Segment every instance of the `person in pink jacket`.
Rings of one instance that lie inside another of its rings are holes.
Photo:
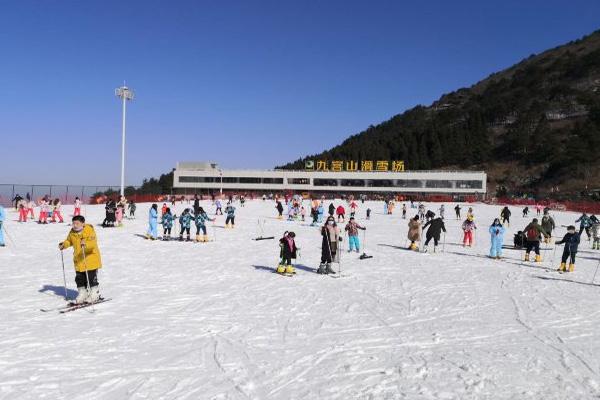
[[[56,222],[56,218],[58,218],[59,222],[62,223],[64,222],[61,212],[61,205],[62,207],[61,201],[57,198],[53,201],[53,205],[52,222]]]
[[[81,201],[78,196],[77,198],[76,196],[74,203],[74,211],[73,216],[76,216],[81,215]]]
[[[48,201],[44,198],[43,197],[40,201],[40,210],[38,223],[45,224],[47,224],[48,213],[49,209]]]
[[[36,205],[34,201],[30,199],[27,204],[27,215],[30,215],[30,217],[33,221],[35,219],[34,210],[34,209]]]

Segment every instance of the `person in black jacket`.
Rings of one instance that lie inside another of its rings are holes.
[[[568,272],[574,272],[575,264],[575,259],[578,248],[580,241],[580,234],[576,232],[575,226],[571,225],[567,227],[567,232],[564,236],[562,240],[556,242],[555,245],[561,244],[565,245],[563,252],[560,266],[558,270],[560,272],[567,272],[566,263],[567,259],[571,258],[570,259],[569,267]]]
[[[278,219],[283,219],[283,213],[284,209],[282,205],[281,201],[277,200],[276,204],[276,208],[278,212]]]
[[[334,215],[335,211],[335,205],[334,207],[333,203],[330,203],[328,210],[329,215],[332,216]]]
[[[322,242],[322,247],[321,262],[317,271],[318,274],[336,274],[331,267],[331,263],[335,261],[338,248],[338,241],[341,241],[340,232],[333,216],[329,216],[326,221],[324,226],[321,228]]]
[[[198,194],[194,195],[194,201],[193,205],[194,215],[198,215],[199,213],[200,208],[199,199]]]
[[[505,206],[501,212],[502,223],[504,226],[505,222],[507,226],[510,226],[510,220],[511,212],[507,206]]]
[[[277,272],[283,274],[294,274],[295,270],[293,266],[291,260],[297,258],[297,251],[298,249],[295,243],[295,232],[285,232],[279,243],[281,249],[280,254],[281,261],[277,269]]]
[[[433,219],[429,221],[423,226],[423,230],[429,226],[429,228],[426,233],[426,240],[424,250],[426,253],[428,244],[433,237],[434,241],[434,252],[435,252],[439,242],[442,230],[445,234],[446,231],[443,219],[440,217]]]

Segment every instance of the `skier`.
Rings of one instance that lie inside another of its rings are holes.
[[[383,210],[384,215],[387,215],[388,213],[388,209],[389,205],[388,204],[388,200],[384,200],[384,212]]]
[[[522,212],[523,216],[523,218],[526,218],[528,215],[529,211],[529,207],[527,206],[525,206]]]
[[[358,230],[366,230],[366,228],[360,225],[356,222],[354,217],[350,217],[348,224],[345,227],[345,231],[348,232],[349,249],[348,252],[352,252],[353,248],[355,248],[357,253],[360,251],[360,241],[358,235]]]
[[[353,200],[352,203],[350,205],[350,215],[351,217],[355,217],[356,212],[358,207],[356,203]]]
[[[600,250],[600,221],[594,221],[591,228],[593,240],[592,245],[592,249],[595,250]]]
[[[59,243],[59,247],[60,251],[73,246],[73,261],[76,272],[75,280],[78,292],[75,303],[82,304],[87,302],[92,303],[99,301],[101,298],[99,291],[99,284],[97,278],[97,271],[101,266],[101,257],[98,245],[95,231],[92,225],[85,223],[85,218],[81,215],[72,217],[72,227],[65,241]]]
[[[418,250],[418,246],[415,242],[420,242],[421,238],[420,237],[420,229],[421,225],[419,215],[416,215],[409,221],[408,226],[409,228],[407,237],[411,242],[409,248],[411,250]]]
[[[369,220],[370,220],[371,210],[370,208],[367,208],[366,213],[366,219]]]
[[[223,215],[222,206],[221,200],[219,199],[218,198],[215,202],[216,209],[215,214],[216,215]]]
[[[467,219],[470,215],[474,220],[474,215],[473,208],[471,207],[469,207],[467,211]]]
[[[551,241],[552,236],[552,232],[555,228],[555,223],[554,219],[550,216],[547,210],[545,210],[541,221],[541,225],[547,233],[548,235],[549,236],[544,238],[544,243],[550,243]]]
[[[61,214],[61,202],[57,197],[53,202],[53,209],[52,222],[55,223],[56,221],[57,216],[58,218],[60,223],[64,222],[63,218]]]
[[[187,207],[180,216],[179,219],[180,226],[180,230],[179,241],[183,241],[183,236],[184,232],[186,233],[187,237],[187,241],[191,241],[190,236],[190,225],[192,218],[189,207],[188,209]]]
[[[592,224],[592,222],[589,216],[588,217],[586,213],[584,213],[574,222],[580,222],[580,227],[579,234],[581,237],[581,233],[585,230],[587,236],[589,241],[591,237],[590,228]]]
[[[436,252],[437,247],[439,243],[441,232],[446,232],[445,226],[442,218],[438,217],[430,220],[423,226],[423,230],[429,226],[429,228],[426,233],[426,239],[424,247],[424,252],[427,252],[428,243],[429,243],[431,239],[434,239],[434,252]]]
[[[163,227],[163,240],[166,241],[170,240],[171,236],[171,232],[174,220],[174,216],[171,214],[171,210],[167,207],[161,218],[161,223]]]
[[[523,231],[526,239],[525,244],[526,252],[525,257],[525,261],[529,261],[529,256],[531,251],[534,250],[535,252],[535,262],[541,262],[540,249],[540,234],[547,238],[548,234],[547,233],[538,222],[537,218],[534,218],[531,223],[527,225]]]
[[[240,199],[240,206],[243,207],[245,206],[245,196],[243,195],[241,195],[239,201]]]
[[[505,224],[508,226],[510,226],[510,220],[511,212],[507,206],[505,206],[502,210],[500,215],[502,219],[502,223],[503,225]]]
[[[34,209],[36,205],[36,204],[31,198],[27,203],[27,208],[28,214],[32,220],[35,220]]]
[[[463,241],[463,247],[467,247],[465,246],[471,247],[473,244],[473,233],[477,228],[475,223],[474,222],[472,217],[470,216],[463,222],[462,227],[463,232],[464,230]]]
[[[156,240],[158,236],[157,228],[158,212],[158,206],[155,202],[151,207],[149,211],[149,227],[146,235],[147,239]]]
[[[570,260],[568,272],[574,272],[575,266],[575,259],[578,248],[580,241],[580,233],[576,233],[576,229],[574,225],[567,226],[567,232],[561,240],[554,243],[557,245],[561,244],[565,244],[561,260],[560,266],[558,270],[560,272],[567,272],[566,262],[570,257]]]
[[[490,257],[493,258],[500,259],[502,255],[502,249],[505,230],[504,226],[503,226],[497,217],[493,222],[489,229],[489,232],[491,236],[491,240]]]
[[[74,211],[73,216],[81,215],[81,201],[78,196],[77,198],[76,196],[74,203]]]
[[[196,193],[194,196],[193,208],[194,214],[195,215],[197,215],[199,212],[200,205],[199,202],[199,197]]]
[[[456,216],[456,219],[459,220],[461,219],[461,208],[458,203],[454,208]]]
[[[47,224],[48,212],[49,207],[47,202],[45,198],[42,198],[40,202],[40,210],[38,223],[43,224]]]
[[[130,215],[128,216],[132,219],[136,218],[135,217],[135,215],[136,207],[137,207],[134,201],[130,201],[128,206],[129,212]]]
[[[333,216],[335,212],[335,207],[332,202],[329,206],[328,209],[329,216]]]
[[[196,237],[196,242],[207,242],[209,241],[207,233],[206,225],[206,221],[215,222],[216,218],[211,219],[207,214],[202,207],[199,207],[198,211],[195,215]],[[201,230],[204,236],[200,236],[200,232]]]
[[[311,206],[311,215],[312,221],[311,226],[316,226],[318,222],[318,212],[317,208],[313,206],[312,208]]]
[[[536,204],[535,208],[536,210],[537,216],[541,215],[542,207],[542,205],[540,204]]]
[[[3,224],[6,218],[6,213],[4,208],[0,205],[0,247],[4,247],[5,246],[4,235],[4,231]]]
[[[163,203],[161,210],[161,216],[165,214],[167,209],[168,209],[168,207],[166,203]]]
[[[406,219],[407,209],[405,202],[402,207],[402,219]]]
[[[318,210],[318,221],[319,223],[323,222],[324,216],[324,207],[322,202],[321,202],[318,207],[317,212]]]
[[[26,222],[27,220],[27,211],[26,204],[25,200],[21,200],[18,205],[19,217],[19,222]]]
[[[291,260],[297,258],[297,251],[298,249],[295,243],[295,232],[285,232],[283,236],[279,241],[280,251],[280,263],[277,268],[277,273],[282,274],[295,274],[295,270],[292,264]]]
[[[331,268],[331,264],[335,258],[337,253],[338,243],[341,239],[337,225],[333,216],[329,216],[326,221],[325,225],[321,228],[322,242],[322,247],[321,262],[317,271],[318,274],[336,274]]]
[[[120,196],[119,200],[116,204],[115,209],[115,218],[117,226],[120,227],[123,225],[122,222],[124,216],[125,210],[127,203],[125,196]]]
[[[301,221],[303,222],[305,221],[306,211],[305,207],[302,205],[300,209]]]
[[[418,211],[420,218],[420,219],[423,223],[425,219],[425,207],[421,202],[418,207]]]
[[[112,200],[108,199],[105,206],[105,218],[102,224],[103,227],[110,227],[110,226],[114,227],[115,219],[115,208],[114,203]]]
[[[343,206],[341,205],[339,205],[336,210],[336,212],[338,223],[342,222],[342,224],[345,220],[345,210]]]
[[[444,219],[445,209],[445,208],[444,204],[442,204],[439,209],[439,214],[442,219]]]
[[[278,212],[278,219],[283,219],[283,213],[284,209],[282,204],[280,200],[277,200],[275,209],[276,208]]]
[[[231,221],[231,228],[234,228],[235,224],[235,207],[229,202],[226,207],[225,210],[226,215],[225,228],[229,228],[229,224]]]

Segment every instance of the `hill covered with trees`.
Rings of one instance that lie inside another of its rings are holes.
[[[474,169],[488,171],[490,190],[515,195],[526,193],[542,195],[549,194],[577,194],[586,195],[594,189],[600,189],[600,30],[583,38],[530,57],[507,69],[492,75],[469,88],[463,88],[441,96],[439,100],[428,106],[419,105],[350,137],[337,146],[318,154],[311,155],[279,167],[285,169],[303,169],[306,160],[405,160],[407,170],[440,169]]]

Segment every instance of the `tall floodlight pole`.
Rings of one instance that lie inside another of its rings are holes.
[[[223,190],[223,174],[221,169],[219,169],[220,179],[220,195],[222,198]]]
[[[115,95],[122,99],[122,139],[121,172],[121,180],[120,195],[124,197],[125,166],[125,147],[126,125],[126,102],[129,100],[133,100],[134,94],[132,90],[125,86],[115,89]]]

